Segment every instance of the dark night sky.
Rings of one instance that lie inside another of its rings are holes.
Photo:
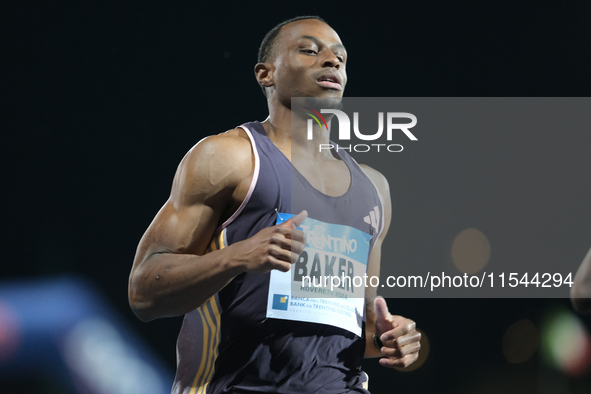
[[[421,2],[411,1],[380,3],[310,2],[217,2],[206,5],[196,2],[90,2],[67,3],[21,1],[2,8],[0,19],[0,75],[4,161],[4,251],[3,278],[38,277],[75,273],[92,279],[103,291],[110,303],[170,364],[174,364],[174,346],[180,319],[170,319],[144,324],[135,319],[127,304],[127,279],[138,240],[168,195],[176,167],[187,150],[203,137],[267,115],[266,103],[252,75],[258,47],[265,33],[280,21],[302,14],[320,14],[339,34],[349,52],[347,96],[369,97],[476,96],[590,96],[591,2],[486,2]],[[536,320],[551,300],[391,300],[391,309],[412,318],[431,336],[432,358],[417,372],[394,376],[403,389],[419,388],[417,392],[437,392],[442,385],[454,393],[458,371],[472,372],[473,380],[504,367],[499,342],[505,328],[523,316]],[[386,381],[387,373],[370,364],[377,385]],[[576,238],[591,240],[591,234],[576,234]],[[517,372],[535,367],[530,363]]]

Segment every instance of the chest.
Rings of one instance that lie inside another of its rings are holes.
[[[352,177],[349,169],[343,161],[337,160],[326,160],[315,162],[308,160],[296,160],[295,158],[292,162],[294,169],[309,183],[311,187],[326,195],[334,197],[340,196],[346,193],[350,189]]]

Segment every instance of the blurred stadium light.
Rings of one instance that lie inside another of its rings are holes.
[[[62,277],[58,278],[30,281],[0,281],[0,376],[33,376],[39,370],[49,371],[63,381],[65,387],[70,387],[72,393],[93,394],[160,394],[169,393],[173,378],[172,371],[153,355],[150,350],[136,338],[93,288],[89,282],[76,277]]]
[[[590,370],[591,364],[591,339],[586,328],[579,318],[573,312],[562,306],[556,306],[549,311],[546,315],[541,329],[543,357],[547,365],[559,370],[572,377],[578,377],[583,375]]]

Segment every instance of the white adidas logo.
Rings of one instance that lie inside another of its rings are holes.
[[[369,215],[364,217],[364,221],[372,226],[375,230],[377,233],[379,230],[379,225],[380,217],[379,210],[378,206],[375,206],[373,210],[369,212]]]

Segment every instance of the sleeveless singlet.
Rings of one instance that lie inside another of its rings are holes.
[[[261,274],[242,273],[200,307],[186,315],[177,341],[177,371],[172,393],[194,394],[199,393],[369,393],[362,386],[364,382],[361,365],[365,349],[364,322],[359,321],[360,335],[332,325],[272,318],[268,317],[271,304],[269,292],[271,273]],[[213,251],[251,237],[264,228],[276,225],[278,213],[296,214],[306,208],[310,218],[321,222],[347,226],[370,235],[369,251],[383,226],[383,208],[375,186],[359,166],[346,152],[339,150],[339,155],[349,169],[351,176],[350,188],[342,195],[337,197],[328,196],[311,186],[303,176],[293,169],[292,164],[267,136],[260,122],[251,122],[241,126],[249,137],[255,157],[254,175],[247,196],[237,211],[216,231],[208,251]],[[277,302],[286,302],[286,297],[279,297]],[[360,314],[364,321],[364,309]]]

